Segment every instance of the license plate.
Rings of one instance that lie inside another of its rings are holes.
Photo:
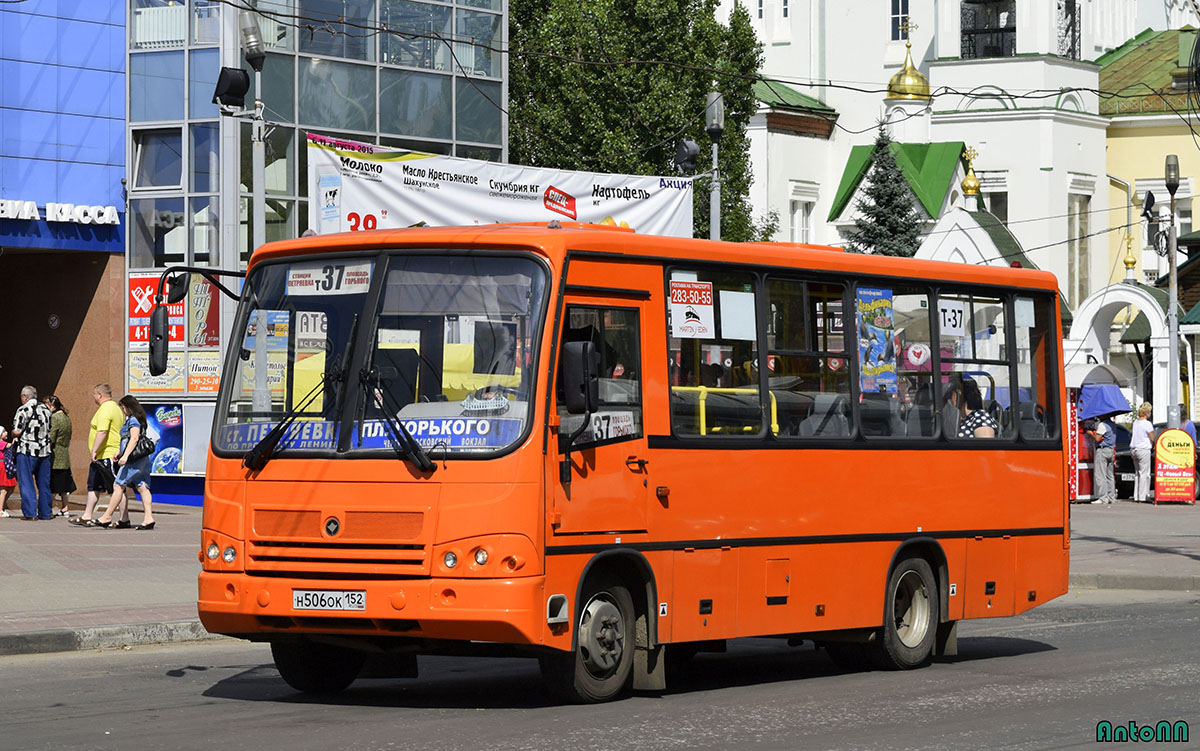
[[[1132,473],[1120,473],[1120,479],[1125,482],[1135,482],[1135,475]]]
[[[315,590],[293,590],[293,610],[326,610],[359,611],[365,610],[365,591]]]

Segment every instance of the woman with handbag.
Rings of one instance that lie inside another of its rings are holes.
[[[120,430],[120,446],[115,463],[118,467],[112,498],[103,515],[93,525],[99,527],[130,528],[127,491],[136,490],[142,501],[144,512],[142,523],[133,528],[140,530],[153,530],[155,526],[152,510],[152,499],[149,485],[152,459],[156,443],[147,433],[147,421],[144,409],[135,397],[127,394],[118,403],[126,419]],[[120,520],[114,523],[112,517],[118,509],[121,515]]]

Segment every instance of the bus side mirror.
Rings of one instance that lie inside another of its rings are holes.
[[[186,273],[180,273],[167,278],[168,287],[167,304],[175,304],[180,302],[186,297],[189,281],[189,275]]]
[[[595,411],[599,401],[599,356],[591,341],[565,343],[563,354],[563,377],[565,406],[568,414],[589,414]]]
[[[167,370],[168,352],[168,307],[163,304],[158,304],[151,313],[150,318],[149,345],[149,371],[151,375],[156,376],[163,374]]]

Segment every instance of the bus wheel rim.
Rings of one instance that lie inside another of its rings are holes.
[[[897,584],[893,602],[893,610],[896,633],[901,643],[910,648],[917,648],[921,644],[929,630],[931,615],[930,601],[925,582],[918,572],[910,570],[904,573]]]
[[[579,646],[583,663],[589,674],[597,678],[603,678],[615,673],[623,658],[626,638],[624,618],[616,604],[603,593],[595,596],[589,601],[582,614],[579,635]]]

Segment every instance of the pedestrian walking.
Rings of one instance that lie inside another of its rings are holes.
[[[81,516],[70,519],[71,523],[83,526],[93,526],[95,509],[101,493],[112,494],[115,475],[113,460],[118,451],[120,443],[119,431],[124,420],[120,407],[112,398],[111,387],[106,383],[99,383],[93,388],[92,397],[98,407],[90,422],[88,442],[90,458],[87,486],[88,494],[85,509]]]
[[[143,520],[136,530],[153,530],[155,526],[152,510],[152,496],[149,487],[152,453],[134,459],[135,450],[141,437],[147,432],[147,421],[144,409],[135,397],[126,394],[119,403],[126,420],[120,429],[120,446],[116,463],[118,467],[112,499],[102,516],[94,522],[96,526],[104,527],[129,528],[131,524],[128,511],[129,493],[135,489],[141,498],[143,506]],[[114,524],[112,520],[114,513],[119,511],[120,519]]]
[[[51,414],[50,442],[52,459],[50,485],[52,500],[56,496],[60,499],[61,507],[54,515],[66,517],[69,512],[69,497],[77,488],[72,476],[70,458],[70,443],[72,435],[72,425],[69,414],[59,398],[55,395],[49,395],[43,400]]]
[[[1138,409],[1137,418],[1131,427],[1131,436],[1130,447],[1135,473],[1134,495],[1133,500],[1137,502],[1145,502],[1149,499],[1150,481],[1152,466],[1152,437],[1154,429],[1149,418],[1152,412],[1152,405],[1148,402],[1143,402]]]
[[[12,489],[16,486],[15,459],[9,444],[7,431],[4,426],[0,426],[0,517],[8,518],[12,516],[7,509],[7,501]]]
[[[38,400],[36,387],[28,385],[21,389],[20,397],[22,405],[14,415],[12,436],[16,441],[15,457],[18,483],[21,497],[22,515],[23,520],[51,519],[50,471],[51,467],[50,433],[51,415],[47,407]]]

